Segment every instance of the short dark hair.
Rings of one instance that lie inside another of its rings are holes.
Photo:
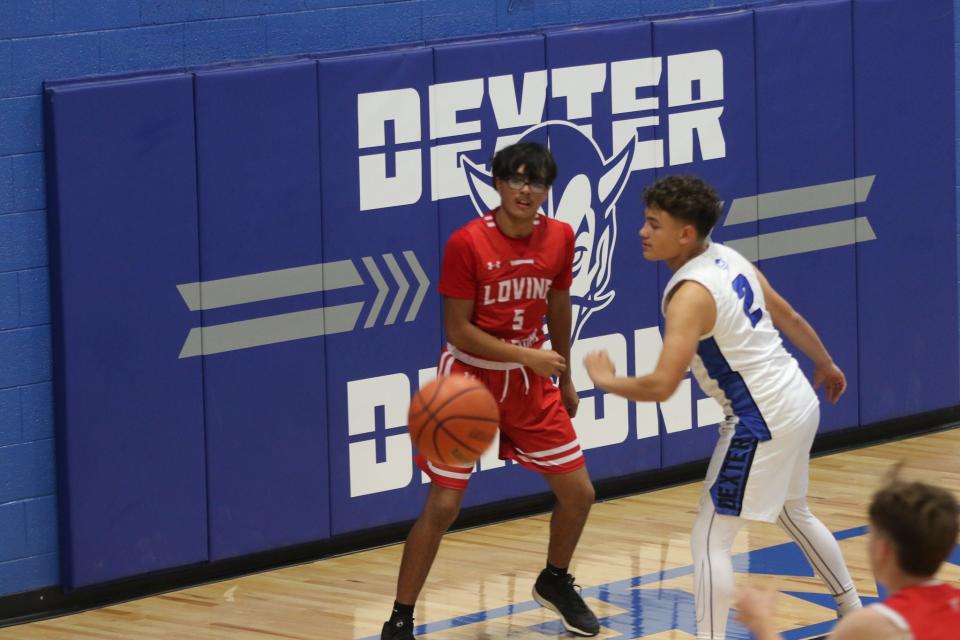
[[[894,479],[874,494],[869,509],[870,522],[875,531],[892,542],[899,567],[909,575],[919,577],[932,577],[957,543],[958,527],[958,503],[949,491],[920,482],[910,482]]]
[[[694,225],[700,238],[706,238],[718,219],[721,211],[721,202],[712,187],[699,177],[687,175],[676,175],[662,178],[645,189],[643,195],[646,206],[663,210],[673,217]]]
[[[524,169],[524,176],[529,180],[535,182],[542,182],[547,185],[552,185],[557,176],[557,166],[551,152],[544,145],[534,142],[519,142],[501,149],[494,156],[492,162],[492,172],[494,177],[502,180],[506,180],[516,175],[522,165]]]

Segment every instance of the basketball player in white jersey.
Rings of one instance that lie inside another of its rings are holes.
[[[776,522],[794,539],[836,600],[840,616],[862,606],[836,541],[826,527],[810,512],[806,501],[809,453],[819,423],[819,400],[793,357],[782,347],[781,332],[814,363],[814,384],[824,385],[826,399],[834,404],[847,388],[845,378],[812,328],[751,263],[735,251],[708,239],[722,207],[713,189],[698,177],[670,176],[656,182],[645,190],[645,223],[640,232],[645,259],[665,262],[674,274],[665,288],[662,305],[665,321],[663,348],[653,373],[639,377],[618,377],[606,352],[590,353],[583,362],[596,388],[637,401],[667,401],[691,368],[702,389],[723,407],[725,417],[710,464],[691,538],[698,640],[724,640],[734,584],[730,547],[745,520]]]

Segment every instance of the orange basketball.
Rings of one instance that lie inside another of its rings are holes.
[[[451,465],[471,465],[488,449],[496,434],[499,422],[499,412],[496,400],[484,385],[474,378],[459,374],[436,378],[419,390],[412,399],[408,416],[409,433],[415,447],[429,460],[435,463]]]

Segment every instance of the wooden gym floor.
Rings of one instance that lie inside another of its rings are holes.
[[[337,640],[376,638],[392,603],[401,544],[386,547],[197,587],[50,620],[0,629],[0,640],[162,639],[217,640],[321,639]],[[600,638],[676,640],[693,638],[692,574],[688,538],[701,483],[694,483],[595,504],[571,569],[604,626]],[[531,601],[530,588],[544,561],[549,513],[448,534],[416,609],[420,640],[491,640],[498,637],[525,640],[567,637],[553,615]],[[908,461],[905,477],[934,483],[960,493],[960,428],[816,458],[811,464],[810,507],[838,537],[860,593],[868,599],[878,594],[867,563],[865,544],[866,504],[888,468],[898,460]],[[794,545],[776,525],[748,524],[735,543],[737,581],[778,588],[778,621],[788,640],[818,637],[828,632],[835,616],[830,599]],[[960,585],[960,546],[940,575]],[[742,628],[731,626],[728,638],[746,638]]]

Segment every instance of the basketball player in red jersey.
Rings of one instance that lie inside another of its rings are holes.
[[[559,613],[566,629],[583,637],[599,634],[599,621],[581,598],[567,570],[595,496],[571,420],[579,401],[568,369],[571,325],[570,288],[575,237],[569,225],[537,213],[558,173],[553,157],[544,146],[524,141],[500,150],[493,158],[494,186],[501,196],[501,206],[461,227],[448,239],[442,262],[439,290],[443,297],[444,327],[448,343],[441,356],[438,374],[466,373],[482,381],[500,402],[500,456],[542,474],[558,499],[551,518],[547,563],[534,585],[533,596],[540,604]],[[425,581],[443,535],[456,518],[473,468],[435,464],[418,455],[415,462],[432,479],[424,509],[407,537],[402,558],[393,613],[382,629],[381,640],[413,640],[413,607]],[[552,348],[546,349],[542,327],[546,317]],[[559,376],[556,387],[549,377]]]
[[[894,480],[875,494],[869,508],[870,529],[868,547],[871,566],[877,580],[891,594],[884,601],[857,610],[842,618],[833,632],[828,636],[829,640],[946,640],[960,637],[960,588],[933,579],[936,573],[957,543],[958,527],[957,501],[948,491],[922,483]],[[773,591],[742,589],[736,604],[740,620],[754,632],[758,640],[780,639],[773,626]]]

